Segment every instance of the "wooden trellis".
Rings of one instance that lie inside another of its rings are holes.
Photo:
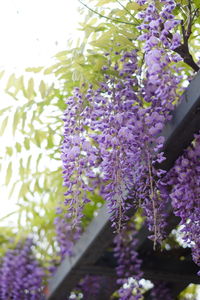
[[[97,216],[93,220],[74,247],[74,254],[70,257],[66,257],[58,268],[57,271],[49,283],[47,294],[47,300],[65,300],[72,290],[83,276],[87,274],[95,274],[107,276],[114,282],[116,278],[115,269],[115,260],[112,253],[108,249],[112,244],[114,235],[110,225],[109,217],[105,204],[99,211]],[[178,249],[167,251],[158,252],[153,250],[152,242],[148,238],[148,230],[144,225],[138,234],[138,242],[136,246],[140,256],[143,260],[142,268],[144,272],[144,278],[154,281],[161,280],[168,282],[172,289],[174,298],[190,283],[200,283],[200,278],[196,274],[199,268],[191,261],[190,249]],[[176,159],[182,154],[184,149],[191,143],[194,133],[198,133],[200,129],[200,73],[198,73],[182,96],[181,102],[174,111],[172,119],[165,127],[161,135],[165,136],[166,140],[163,148],[166,158],[161,167],[168,171],[173,165]],[[169,219],[168,233],[180,222],[171,212]],[[104,288],[102,287],[97,300],[108,300],[104,294]],[[151,299],[147,292],[145,299]]]

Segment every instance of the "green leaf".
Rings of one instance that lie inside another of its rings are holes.
[[[20,164],[19,173],[22,180],[24,177],[24,172],[23,161],[21,157],[20,162]]]
[[[0,136],[2,136],[3,135],[8,122],[8,116],[3,120],[0,130]]]
[[[196,8],[200,8],[200,1],[198,0],[193,0],[194,4],[195,4]]]
[[[135,10],[133,11],[141,10],[141,7],[138,3],[134,2],[129,2],[126,6],[127,9],[130,10]]]
[[[24,134],[24,130],[27,117],[27,112],[24,111],[22,114],[21,121],[22,119],[21,126],[22,131]]]
[[[101,6],[105,4],[108,4],[112,2],[112,3],[116,1],[114,0],[99,0],[97,4],[95,5],[97,6]]]
[[[40,93],[43,99],[45,97],[46,93],[46,86],[43,80],[41,80],[39,88]]]
[[[11,110],[9,109],[13,107],[11,106],[9,106],[1,110],[0,111],[0,115],[1,115],[5,112],[9,110]]]
[[[69,51],[67,50],[59,52],[54,56],[57,58],[61,57],[65,57],[65,59],[68,53],[69,55]]]
[[[42,67],[29,67],[24,70],[27,72],[39,73],[44,67],[40,66]]]
[[[42,190],[39,184],[38,180],[36,180],[35,183],[34,187],[34,191],[35,191],[39,193],[42,191]]]
[[[26,150],[29,150],[30,148],[30,139],[26,137],[24,141],[24,145]]]
[[[90,43],[91,45],[105,49],[109,49],[110,47],[110,45],[112,34],[114,31],[115,30],[109,30],[109,32],[104,33],[98,40],[94,41],[93,41]]]
[[[30,78],[28,82],[27,95],[28,99],[32,100],[33,99],[35,95],[34,86],[34,82],[33,78]]]
[[[39,163],[42,157],[42,153],[40,153],[37,159],[36,164],[37,171],[38,171]]]
[[[16,79],[15,74],[11,74],[7,82],[7,84],[5,90],[7,91],[8,90],[15,85],[15,81]]]
[[[93,20],[92,18],[88,24],[89,25],[91,26],[95,24],[98,20],[97,18],[93,18]]]
[[[13,129],[12,127],[13,131],[13,135],[15,135],[15,132],[17,128],[20,118],[21,115],[20,112],[16,111],[14,115],[13,124]]]
[[[13,148],[11,147],[6,147],[6,154],[9,154],[7,155],[12,156],[13,152]]]
[[[23,183],[20,190],[19,194],[19,198],[23,198],[27,193],[29,189],[29,183]]]
[[[54,146],[53,138],[54,137],[50,134],[47,139],[47,148],[50,149]]]
[[[12,174],[12,163],[10,162],[8,166],[6,177],[5,181],[5,185],[8,185],[10,181]]]
[[[14,183],[11,190],[9,194],[9,198],[8,196],[9,200],[13,194],[13,193],[18,182],[18,181]]]
[[[21,152],[21,148],[22,148],[20,143],[17,142],[15,146],[17,151],[17,152]]]
[[[31,157],[33,156],[30,155],[27,162],[26,167],[26,171],[28,175],[30,173],[30,169]]]
[[[0,80],[2,78],[5,72],[4,70],[0,72]]]
[[[44,70],[44,74],[46,75],[51,74],[61,65],[58,63]]]
[[[114,11],[113,9],[109,15],[109,16],[111,19],[113,15],[120,17],[122,17],[126,15],[128,13],[124,10],[120,9],[114,9]]]
[[[46,132],[37,130],[35,130],[35,132],[34,141],[37,146],[40,147],[42,142],[44,141],[42,140],[46,140]],[[38,121],[39,123],[39,120]]]

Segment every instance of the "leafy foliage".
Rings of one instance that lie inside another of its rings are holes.
[[[3,70],[0,74],[1,80],[6,80],[5,91],[9,99],[8,104],[0,110],[1,123],[0,128],[0,135],[5,136],[11,132],[13,136],[9,143],[5,145],[1,164],[5,180],[3,184],[9,186],[9,198],[17,198],[17,209],[13,214],[17,215],[17,224],[5,226],[5,222],[9,219],[10,215],[2,219],[0,239],[1,243],[0,254],[3,255],[12,244],[11,238],[17,242],[22,236],[32,234],[37,242],[37,253],[42,261],[50,261],[54,252],[56,260],[58,247],[55,238],[54,220],[56,215],[55,210],[59,203],[63,201],[64,190],[61,176],[62,170],[60,160],[60,148],[63,131],[62,115],[65,108],[65,98],[71,95],[74,87],[79,87],[84,93],[92,83],[94,89],[98,88],[98,84],[104,80],[105,71],[101,68],[109,64],[111,59],[113,66],[118,60],[119,51],[130,52],[133,47],[137,49],[138,61],[142,71],[145,75],[144,56],[144,42],[139,40],[140,31],[137,26],[142,25],[137,13],[145,9],[147,5],[140,6],[136,1],[120,0],[98,0],[88,1],[80,1],[81,6],[80,13],[88,14],[80,24],[80,29],[83,33],[83,37],[76,45],[69,41],[67,49],[55,55],[55,64],[48,67],[27,68],[26,75],[11,74],[8,78]],[[199,58],[198,50],[200,46],[199,40],[200,32],[200,15],[197,10],[200,6],[199,1],[193,0],[192,6],[194,13],[191,33],[188,39],[189,49],[196,64]],[[105,201],[96,193],[87,195],[92,201],[85,206],[84,213],[83,228],[89,223],[98,207]],[[176,19],[183,20],[184,25],[189,24],[190,10],[187,0],[176,0],[177,5],[173,13]],[[186,86],[188,83],[187,77],[193,76],[193,69],[183,61],[179,61],[176,66],[182,68],[181,72]],[[118,76],[114,70],[108,70],[105,74]],[[180,34],[182,29],[180,24],[177,30]],[[160,1],[156,1],[156,5],[160,7]],[[110,56],[102,55],[109,52]]]

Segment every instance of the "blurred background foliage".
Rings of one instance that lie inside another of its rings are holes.
[[[0,133],[1,137],[10,136],[9,143],[1,142],[1,155],[0,159],[2,178],[1,183],[3,189],[7,188],[10,199],[16,199],[15,209],[0,220],[0,255],[3,255],[8,247],[13,247],[22,236],[33,235],[37,245],[36,250],[38,256],[44,263],[56,258],[58,247],[55,240],[54,220],[56,215],[56,207],[64,201],[64,191],[62,177],[62,168],[60,158],[60,148],[62,141],[63,125],[62,118],[65,107],[65,100],[72,92],[74,87],[79,86],[84,92],[89,84],[98,87],[98,83],[104,80],[104,73],[110,71],[103,71],[102,67],[108,63],[108,57],[104,55],[108,51],[111,55],[113,64],[118,58],[117,52],[130,50],[134,48],[138,49],[138,56],[142,69],[144,56],[142,42],[136,40],[140,32],[137,27],[140,23],[137,14],[142,8],[135,1],[121,0],[80,0],[80,13],[82,20],[79,24],[79,30],[83,33],[81,39],[76,42],[68,40],[68,49],[55,54],[55,63],[50,66],[33,67],[27,68],[23,74],[9,74],[3,70],[0,73],[1,80],[5,86],[6,100],[0,112]],[[198,53],[200,47],[200,15],[196,14],[194,21],[193,28],[189,41],[190,51],[197,63],[200,57]],[[91,201],[84,210],[85,215],[83,226],[87,225],[93,217],[95,211],[102,205],[103,201],[97,194],[90,194]],[[189,14],[187,0],[177,0],[177,7],[174,12],[177,18],[183,20],[187,25]],[[179,62],[178,66],[183,68],[182,73],[185,78],[193,74],[191,68],[183,62]],[[192,5],[196,8],[200,8],[199,0],[194,0]],[[11,201],[6,199],[1,199],[3,206],[5,201]]]

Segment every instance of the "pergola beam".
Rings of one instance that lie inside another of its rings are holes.
[[[173,112],[171,121],[167,123],[161,135],[166,137],[166,141],[162,150],[164,151],[166,158],[167,159],[160,164],[161,168],[168,171],[173,165],[175,161],[183,152],[190,144],[194,137],[194,134],[200,132],[200,71],[197,74],[180,98],[180,103],[177,107]]]
[[[66,257],[58,268],[54,276],[50,282],[48,286],[47,297],[48,300],[65,300],[70,293],[70,292],[76,285],[84,274],[80,272],[81,268],[84,266],[94,264],[98,260],[109,245],[114,236],[109,219],[109,216],[105,205],[99,211],[97,216],[93,220],[77,242],[74,247],[73,255],[69,257]]]

